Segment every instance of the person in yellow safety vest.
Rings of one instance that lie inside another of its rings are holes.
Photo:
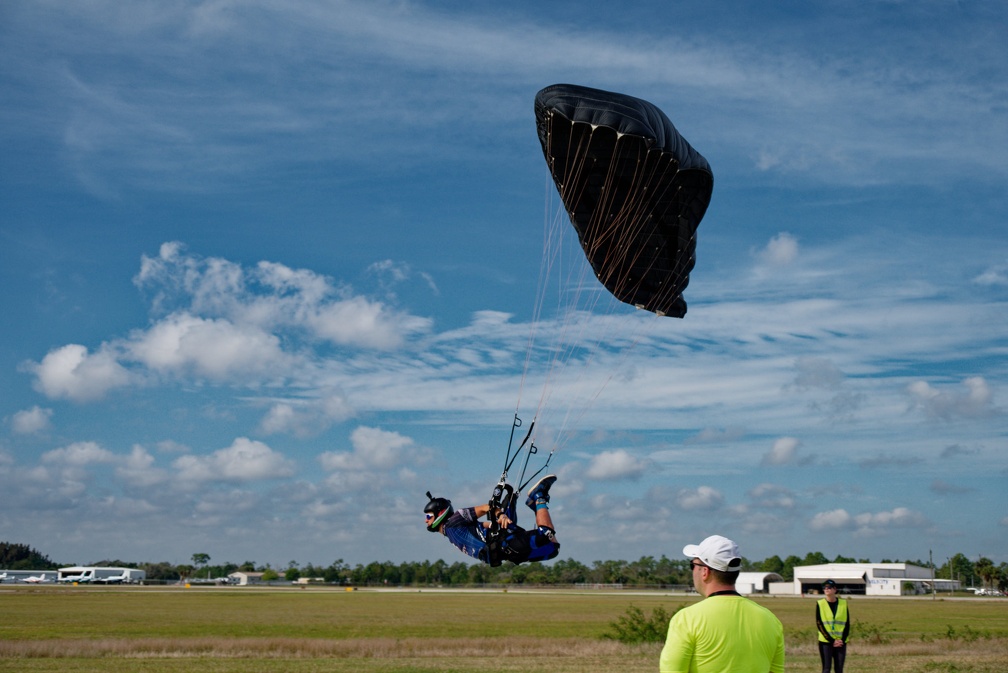
[[[837,597],[837,585],[832,579],[828,579],[823,585],[824,598],[817,601],[816,610],[816,623],[818,632],[819,650],[822,666],[822,673],[830,673],[831,663],[835,673],[843,673],[846,653],[846,643],[850,634],[850,623],[847,600]]]

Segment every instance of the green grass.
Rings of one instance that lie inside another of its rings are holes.
[[[0,671],[27,673],[40,671],[85,672],[305,673],[310,671],[471,672],[575,673],[656,671],[661,643],[626,645],[604,637],[620,619],[638,611],[650,616],[656,608],[670,613],[698,598],[657,593],[546,591],[346,591],[322,588],[297,589],[134,587],[3,588],[0,592]],[[850,603],[856,633],[848,656],[849,668],[861,672],[1002,673],[1008,669],[1008,600],[854,599]],[[818,670],[811,598],[759,598],[782,620],[786,631],[789,671]]]

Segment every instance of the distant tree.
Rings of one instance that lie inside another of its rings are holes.
[[[294,582],[298,580],[301,576],[300,570],[296,567],[291,566],[287,569],[284,574],[284,579],[287,581]]]
[[[191,558],[195,567],[195,571],[198,571],[198,569],[207,565],[211,559],[210,555],[206,553],[194,553]]]
[[[496,570],[485,564],[481,563],[476,563],[468,566],[467,573],[467,583],[473,585],[481,585],[491,583]]]
[[[241,564],[237,569],[243,572],[254,572],[256,568],[256,564],[251,561],[246,561]]]
[[[59,566],[30,546],[20,543],[0,542],[0,568],[15,570],[45,570],[54,569]]]
[[[591,581],[596,583],[611,584],[623,584],[627,583],[626,562],[621,560],[611,560],[603,561],[595,560],[593,564],[590,574]]]
[[[817,552],[809,552],[800,565],[824,565],[829,563],[828,558],[820,552],[816,551]]]
[[[629,563],[626,567],[627,582],[634,585],[647,585],[655,583],[655,572],[657,565],[656,560],[651,556],[645,556],[636,561]]]
[[[967,556],[961,553],[957,553],[948,560],[947,565],[949,569],[949,579],[956,579],[971,585],[975,573],[974,569],[974,565]]]
[[[176,580],[181,578],[177,568],[171,564],[166,562],[152,563],[140,564],[140,568],[144,571],[147,579],[152,581],[163,580]]]
[[[765,559],[761,562],[758,565],[759,570],[763,572],[771,572],[779,574],[783,576],[784,567],[784,563],[780,557],[775,555]]]
[[[992,561],[986,557],[981,557],[974,565],[976,575],[983,579],[984,587],[994,587],[994,580],[997,575],[997,570]]]
[[[567,584],[584,583],[588,575],[588,568],[582,564],[571,559],[557,561],[551,567],[556,583]]]
[[[855,559],[851,557],[846,557],[838,554],[832,563],[856,563]]]
[[[279,579],[279,575],[276,571],[271,568],[267,568],[264,572],[263,570],[262,581],[267,582],[274,581]]]
[[[780,573],[785,581],[792,581],[794,578],[794,572],[793,570],[795,566],[799,566],[803,564],[802,559],[794,555],[789,555],[783,562],[783,571]]]

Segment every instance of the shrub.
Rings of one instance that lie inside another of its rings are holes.
[[[856,636],[857,639],[872,644],[885,644],[889,642],[891,637],[890,628],[887,624],[878,625],[870,623],[857,621],[852,624],[852,637]]]
[[[628,644],[664,642],[667,634],[669,621],[672,617],[682,606],[677,607],[670,613],[660,606],[655,608],[650,617],[646,617],[642,610],[636,606],[631,605],[627,609],[625,614],[615,621],[610,623],[611,630],[601,636],[605,639],[616,640]]]

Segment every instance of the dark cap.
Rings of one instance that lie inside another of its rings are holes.
[[[823,588],[825,588],[829,587],[836,588],[837,586],[834,580],[830,579],[828,579],[822,584]]]

